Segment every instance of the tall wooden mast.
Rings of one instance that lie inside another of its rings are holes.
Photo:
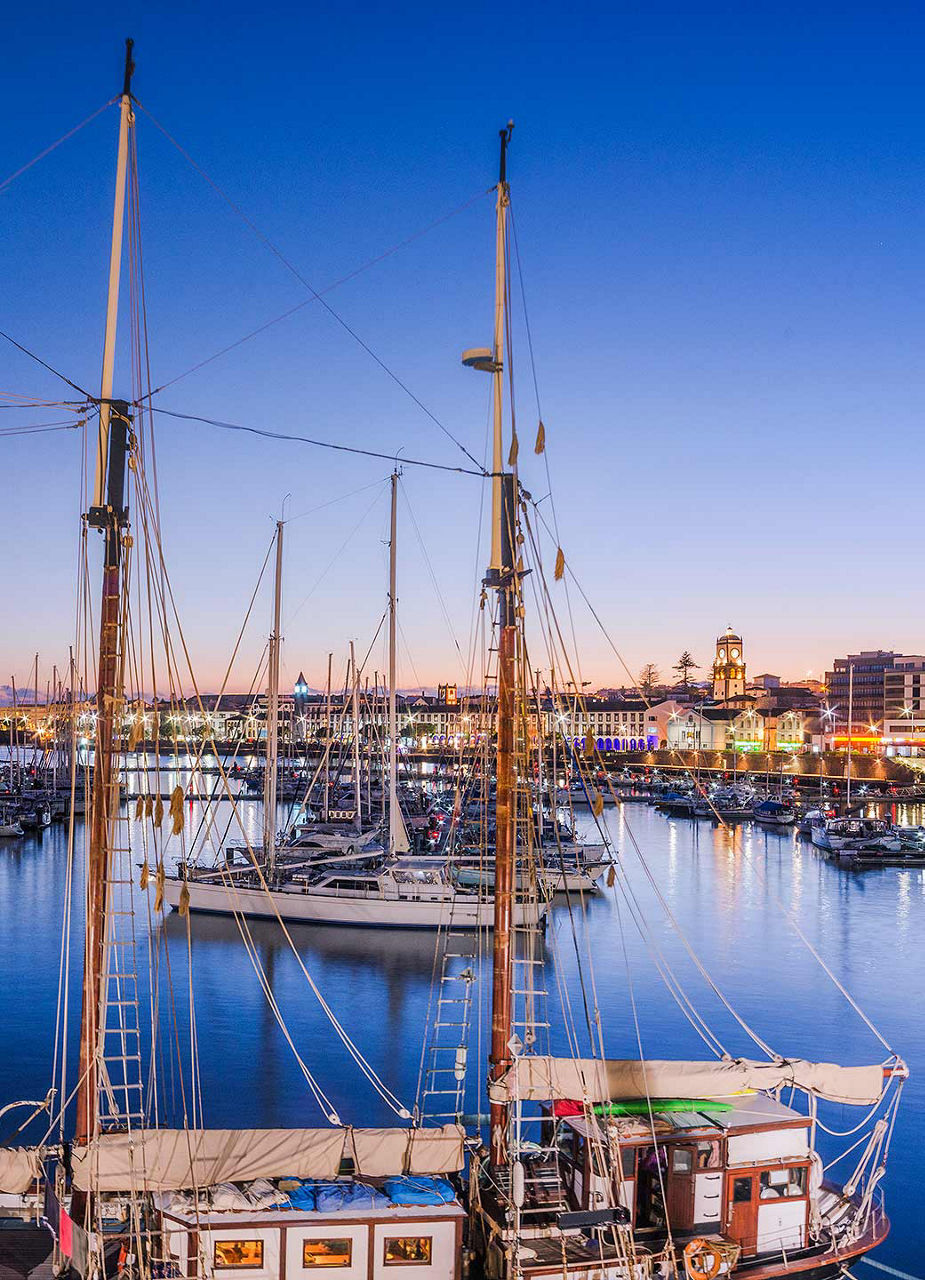
[[[516,843],[515,783],[516,779],[514,716],[515,703],[516,589],[514,561],[515,476],[504,470],[503,433],[503,387],[506,281],[506,228],[509,191],[506,175],[506,156],[513,126],[510,122],[500,133],[500,160],[496,207],[496,246],[494,339],[491,353],[467,352],[463,362],[493,374],[492,526],[491,559],[485,584],[498,592],[498,689],[497,722],[495,879],[490,1062],[490,1080],[498,1080],[512,1062],[512,924],[514,901]],[[507,1162],[508,1108],[503,1103],[490,1104],[490,1161],[496,1169]]]
[[[103,367],[100,400],[100,424],[93,505],[86,516],[88,525],[104,533],[104,549],[97,682],[97,711],[87,876],[87,907],[75,1144],[88,1143],[98,1126],[98,1057],[100,1044],[112,822],[118,806],[115,738],[121,701],[122,671],[122,548],[129,517],[125,499],[126,456],[131,432],[127,402],[112,399],[112,390],[128,156],[128,135],[133,123],[131,91],[133,41],[127,39],[121,108]]]

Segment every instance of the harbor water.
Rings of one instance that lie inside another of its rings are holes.
[[[749,823],[731,829],[662,816],[644,803],[606,811],[610,833],[620,856],[616,882],[586,900],[556,898],[540,948],[545,960],[547,998],[537,996],[538,1047],[567,1053],[566,1019],[584,1053],[598,1017],[608,1057],[710,1057],[702,1038],[659,972],[668,970],[723,1046],[734,1054],[761,1056],[737,1017],[780,1054],[851,1064],[881,1061],[888,1052],[824,970],[823,961],[888,1043],[910,1064],[884,1191],[894,1230],[875,1260],[921,1276],[917,1153],[925,1140],[925,1024],[921,1012],[925,951],[925,870],[889,868],[853,873],[830,864],[792,831],[770,831]],[[395,1123],[395,1116],[361,1073],[306,980],[303,966],[357,1047],[399,1100],[414,1106],[435,974],[434,934],[299,926],[257,921],[250,925],[250,953],[233,917],[153,917],[153,878],[148,893],[134,892],[143,1014],[154,966],[159,974],[158,1114],[176,1121],[185,1116],[213,1126],[312,1126],[326,1122],[279,1022],[343,1121],[371,1125]],[[61,960],[61,927],[68,863],[66,826],[59,823],[40,835],[0,842],[0,965],[0,1015],[7,1039],[0,1061],[0,1103],[44,1096],[51,1076]],[[472,1027],[468,1105],[478,1107],[489,983],[478,966],[473,1001],[484,1025]],[[77,927],[69,951],[68,1017],[71,1088],[74,1081],[82,940]],[[853,1109],[829,1107],[822,1114],[828,1127],[846,1133],[864,1118]],[[819,1146],[826,1161],[857,1139],[822,1136]],[[278,1018],[261,992],[257,971],[263,972],[278,1001]],[[82,914],[82,876],[78,867],[73,894],[75,925]],[[257,836],[261,806],[246,805],[242,818]],[[129,823],[137,862],[142,860],[141,824]],[[193,1024],[199,1071],[194,1081],[188,1069]],[[187,832],[199,822],[198,804],[187,811]],[[845,1178],[852,1168],[850,1157],[831,1171]],[[4,1142],[15,1127],[15,1113],[5,1117]],[[917,811],[896,814],[900,821],[918,822]],[[875,1275],[865,1263],[857,1274]]]

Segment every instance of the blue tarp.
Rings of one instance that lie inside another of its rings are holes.
[[[457,1198],[453,1186],[446,1179],[427,1177],[400,1176],[387,1179],[383,1185],[383,1189],[391,1202],[396,1205],[438,1205],[451,1203]]]
[[[336,1212],[345,1209],[363,1209],[387,1206],[390,1202],[387,1196],[373,1187],[359,1182],[340,1182],[301,1180],[297,1187],[288,1192],[288,1201],[293,1208],[305,1211]]]

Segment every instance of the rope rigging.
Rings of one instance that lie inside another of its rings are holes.
[[[136,105],[150,120],[253,233],[311,295],[311,300],[317,301],[398,387],[408,396],[437,427],[473,464],[478,465],[477,461],[467,448],[440,420],[400,377],[345,320],[282,251],[206,172],[167,130],[138,100],[134,99]],[[488,192],[482,192],[460,208],[467,206]]]

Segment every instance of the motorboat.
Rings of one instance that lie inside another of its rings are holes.
[[[11,811],[0,812],[0,838],[21,838],[24,834],[24,830],[15,813]]]
[[[827,853],[839,856],[848,856],[861,852],[900,852],[903,844],[888,822],[882,819],[857,817],[828,819],[812,826],[811,835],[813,844]]]
[[[754,805],[752,812],[754,820],[762,825],[783,827],[793,825],[797,819],[794,809],[789,805],[770,797]]]

